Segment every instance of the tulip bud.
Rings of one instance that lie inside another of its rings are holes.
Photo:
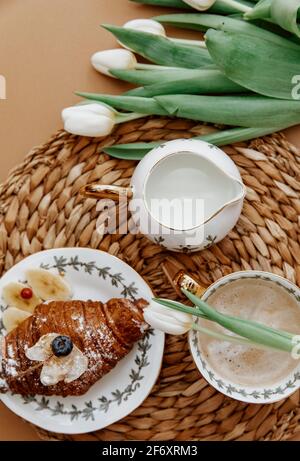
[[[217,0],[183,0],[184,2],[193,8],[197,9],[195,10],[203,11],[207,10],[213,6],[216,1]]]
[[[158,22],[154,20],[150,19],[137,19],[126,22],[123,26],[123,27],[127,29],[131,29],[142,32],[151,33],[157,35],[166,36],[166,32],[163,26]]]
[[[62,111],[62,118],[64,122],[64,129],[70,133],[77,135],[95,137],[102,137],[110,134],[114,127],[115,123],[115,114],[111,108],[101,104],[93,103],[91,104],[80,105],[67,108]]]
[[[134,19],[136,20],[131,20],[125,23],[123,26],[126,29],[132,29],[136,31],[150,33],[155,35],[159,35],[164,37],[166,36],[166,32],[163,26],[158,22],[151,19]],[[119,44],[125,48],[131,51],[132,51],[131,48],[130,48],[118,41]]]
[[[91,63],[94,68],[101,73],[115,78],[109,71],[111,69],[126,70],[135,69],[137,62],[134,54],[130,51],[123,49],[114,49],[110,50],[107,50],[94,53],[91,58]]]
[[[144,311],[144,317],[145,321],[153,327],[166,333],[174,335],[180,335],[185,333],[189,331],[192,327],[193,320],[191,315],[182,312],[176,311],[170,308],[162,306],[154,301],[152,301],[149,305]]]

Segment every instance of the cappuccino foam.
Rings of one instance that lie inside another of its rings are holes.
[[[284,330],[291,333],[300,334],[300,307],[296,299],[283,288],[272,281],[248,278],[228,282],[228,283],[209,296],[206,302],[222,313],[261,323],[274,328]],[[205,335],[199,334],[199,347],[207,362],[218,374],[230,381],[242,386],[271,386],[285,378],[297,367],[299,362],[294,360],[289,353],[273,350],[259,349],[251,346],[235,344],[211,338]],[[225,334],[235,335],[222,327],[209,321],[201,320],[200,324],[206,327]]]

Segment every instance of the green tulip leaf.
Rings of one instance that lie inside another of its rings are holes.
[[[299,74],[300,68],[300,50],[288,49],[257,37],[246,35],[227,33],[210,29],[206,35],[206,41],[207,47],[212,58],[218,67],[229,79],[246,88],[259,94],[277,98],[290,100],[295,99],[293,90],[295,85],[294,80],[294,76]]]
[[[207,50],[194,45],[187,45],[178,43],[164,37],[149,33],[108,25],[103,25],[103,27],[111,32],[120,42],[145,58],[157,64],[165,66],[189,68],[199,68],[208,66],[213,64],[209,54]]]
[[[221,30],[225,32],[246,34],[252,37],[259,38],[270,41],[275,44],[299,50],[299,46],[294,42],[271,31],[258,26],[255,24],[245,21],[240,17],[225,17],[220,15],[187,13],[185,14],[175,14],[163,15],[152,18],[161,23],[181,28],[185,28],[204,32],[212,28],[212,29]]]
[[[290,32],[300,38],[300,29],[299,25],[298,20],[300,16],[300,0],[261,0],[253,9],[253,10],[245,14],[245,18],[250,20],[257,19],[263,19],[271,21],[278,25],[283,29]]]

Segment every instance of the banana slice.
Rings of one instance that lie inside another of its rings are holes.
[[[54,274],[47,270],[43,269],[29,269],[25,272],[27,279],[28,283],[32,288],[37,295],[44,300],[65,300],[70,298],[72,294],[70,286],[65,282],[61,276]]]
[[[15,307],[8,307],[3,313],[2,318],[2,322],[4,327],[8,333],[15,329],[16,328],[25,320],[31,316],[31,313],[25,311],[17,308]]]
[[[10,306],[14,306],[19,309],[32,313],[37,305],[41,303],[41,299],[27,286],[23,284],[16,282],[11,282],[4,286],[2,292],[2,296],[5,302]],[[22,294],[23,290],[31,292],[31,296],[29,297],[27,296],[23,297]]]

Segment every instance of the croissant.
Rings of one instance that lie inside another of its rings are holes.
[[[93,301],[55,301],[37,306],[32,316],[27,319],[4,338],[2,356],[2,375],[11,391],[25,396],[38,394],[43,395],[77,396],[82,395],[97,381],[115,367],[118,362],[129,353],[135,342],[139,340],[144,336],[146,328],[143,318],[142,310],[148,303],[142,299],[133,302],[126,299],[112,299],[105,304]],[[61,381],[54,385],[43,385],[41,381],[41,369],[40,364],[29,359],[26,354],[27,350],[35,345],[42,336],[54,332],[69,337],[74,345],[82,352],[87,359],[87,369],[79,378],[69,382]]]

